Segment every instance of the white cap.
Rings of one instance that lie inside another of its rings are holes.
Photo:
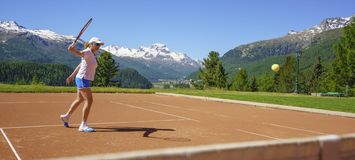
[[[100,43],[98,44],[104,45],[104,41],[103,43],[99,38],[95,37],[92,37],[89,41],[88,43],[91,43],[89,44],[94,43]]]

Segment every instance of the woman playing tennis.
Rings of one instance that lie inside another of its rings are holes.
[[[69,119],[72,114],[83,101],[84,105],[82,112],[82,121],[79,127],[79,131],[84,132],[94,132],[95,130],[89,127],[87,123],[88,118],[93,100],[92,93],[90,87],[90,82],[94,80],[97,64],[96,57],[96,53],[99,49],[104,44],[98,37],[93,37],[85,46],[83,51],[78,51],[75,47],[75,43],[70,45],[67,50],[75,55],[81,57],[81,63],[77,66],[73,72],[67,79],[67,83],[71,83],[75,77],[75,81],[77,88],[77,97],[72,103],[69,109],[66,114],[59,116],[63,122],[65,127],[69,127]]]

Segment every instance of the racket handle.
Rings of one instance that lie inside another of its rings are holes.
[[[73,42],[72,45],[75,45],[78,39],[77,37]]]

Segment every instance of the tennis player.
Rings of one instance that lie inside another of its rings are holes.
[[[81,62],[75,69],[71,75],[66,79],[67,83],[71,83],[75,77],[75,81],[77,88],[77,97],[72,103],[69,109],[66,114],[60,115],[60,117],[65,127],[69,127],[69,121],[70,117],[82,102],[84,102],[84,106],[82,112],[82,121],[80,125],[78,130],[82,132],[92,132],[96,131],[93,128],[89,127],[87,122],[90,111],[93,101],[92,92],[90,88],[90,82],[94,80],[94,78],[97,66],[96,55],[97,52],[104,43],[98,37],[92,37],[88,43],[86,43],[84,47],[86,49],[79,51],[75,48],[75,44],[71,44],[68,48],[68,51],[81,58]]]

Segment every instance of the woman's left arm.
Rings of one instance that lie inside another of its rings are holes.
[[[79,64],[75,69],[71,75],[66,79],[66,83],[69,84],[74,80],[74,78],[78,72],[81,64],[80,62]]]

